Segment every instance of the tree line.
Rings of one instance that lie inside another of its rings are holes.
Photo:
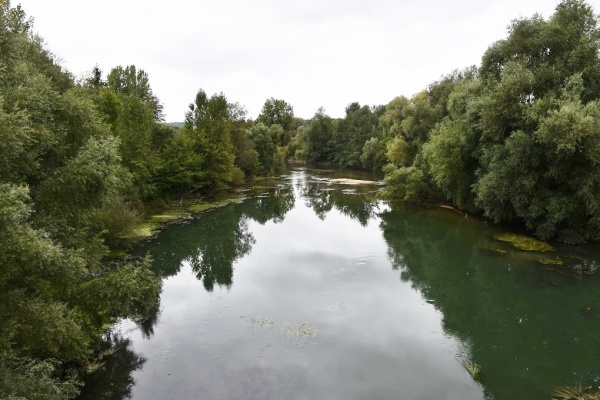
[[[389,198],[421,204],[451,203],[465,212],[484,216],[496,222],[522,227],[540,238],[575,243],[600,240],[600,30],[593,9],[583,0],[562,0],[547,21],[539,15],[512,20],[506,38],[493,43],[484,54],[480,65],[451,73],[410,98],[397,97],[384,107],[368,107],[353,103],[347,107],[345,119],[331,119],[320,109],[296,134],[297,156],[308,161],[326,161],[342,167],[362,167],[384,172],[387,185],[386,194]]]
[[[600,239],[600,30],[592,8],[582,0],[563,0],[548,21],[537,15],[512,21],[507,37],[489,46],[479,66],[453,72],[410,98],[399,96],[384,106],[347,105],[344,118],[331,118],[320,108],[309,121],[294,117],[293,107],[283,100],[268,98],[256,120],[249,119],[242,105],[229,101],[222,93],[210,95],[199,89],[179,129],[164,123],[163,106],[153,92],[146,72],[133,65],[113,67],[106,75],[97,66],[84,78],[76,79],[60,65],[32,29],[32,23],[20,6],[12,7],[8,0],[0,0],[0,247],[0,396],[18,398],[71,398],[77,393],[81,376],[98,362],[108,328],[119,318],[129,317],[141,323],[156,311],[162,282],[150,269],[151,259],[110,261],[108,242],[130,231],[149,203],[205,193],[240,183],[257,175],[270,175],[283,171],[290,160],[384,172],[388,198],[417,203],[449,202],[466,212],[485,216],[497,222],[521,225],[541,238],[578,242]]]

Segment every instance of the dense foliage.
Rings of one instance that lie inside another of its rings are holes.
[[[520,225],[544,239],[557,239],[568,243],[600,239],[600,27],[591,7],[581,0],[563,0],[548,21],[538,15],[513,21],[508,30],[508,37],[493,44],[483,56],[481,65],[452,73],[411,98],[398,97],[383,108],[360,107],[356,102],[348,106],[345,119],[333,120],[320,111],[298,131],[296,156],[309,161],[327,161],[343,167],[358,167],[385,171],[388,197],[416,203],[450,202],[466,212],[484,215],[496,222]]]
[[[127,127],[125,111],[116,108],[114,129],[98,105],[102,94],[92,95],[57,64],[51,54],[43,48],[41,39],[31,33],[31,24],[20,7],[11,8],[7,0],[2,0],[0,6],[0,196],[0,325],[0,397],[57,399],[70,398],[77,393],[79,375],[95,362],[103,335],[116,319],[128,317],[140,321],[157,306],[161,282],[149,269],[149,260],[106,263],[107,248],[104,240],[113,233],[117,224],[115,210],[131,213],[134,184],[143,180],[143,165],[137,170],[127,167],[129,162],[133,166],[143,156],[128,148],[127,136],[135,131]],[[132,107],[115,93],[111,92],[120,107]]]
[[[131,318],[140,322],[156,313],[161,284],[150,268],[151,259],[108,262],[108,242],[129,233],[149,202],[217,190],[259,175],[272,175],[283,170],[288,159],[385,172],[388,197],[418,203],[451,202],[466,212],[484,215],[497,222],[520,224],[542,238],[557,238],[570,243],[600,239],[600,28],[591,7],[581,0],[563,0],[548,21],[537,15],[512,21],[507,38],[494,43],[483,56],[481,65],[452,73],[410,98],[398,97],[385,106],[347,105],[344,118],[331,118],[320,108],[310,120],[295,119],[292,106],[281,99],[268,98],[256,121],[249,120],[243,107],[220,94],[209,96],[200,89],[179,128],[163,123],[163,107],[151,88],[148,75],[134,65],[114,67],[105,77],[97,66],[79,83],[54,60],[22,9],[0,1],[0,247],[0,398],[70,398],[77,393],[79,378],[98,359],[103,337],[117,318]]]
[[[451,201],[464,210],[483,214],[497,222],[522,224],[542,239],[557,238],[568,243],[600,239],[600,118],[600,61],[599,57],[600,29],[592,9],[581,0],[565,0],[558,5],[553,16],[547,22],[538,16],[512,21],[507,39],[496,42],[487,51],[477,72],[464,73],[454,79],[452,91],[444,98],[446,113],[438,113],[436,124],[432,125],[423,138],[416,142],[405,136],[408,146],[414,146],[415,158],[409,163],[393,163],[386,169],[390,195],[413,201],[422,201],[434,198]]]

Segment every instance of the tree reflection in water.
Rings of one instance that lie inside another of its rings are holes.
[[[117,400],[128,399],[132,397],[132,389],[135,383],[132,375],[134,371],[141,369],[146,360],[132,350],[130,340],[122,337],[116,334],[112,334],[107,336],[103,344],[103,354],[111,354],[105,358],[104,364],[94,373],[86,377],[85,385],[80,394],[80,398],[100,400]]]
[[[594,282],[581,282],[568,277],[550,281],[546,275],[557,275],[553,269],[523,258],[531,255],[518,253],[497,254],[489,250],[491,231],[480,223],[445,211],[398,207],[380,215],[383,235],[389,247],[389,256],[394,269],[399,269],[401,279],[420,292],[424,298],[443,314],[443,331],[459,340],[464,345],[464,352],[457,357],[465,367],[476,366],[480,368],[480,380],[487,395],[494,399],[539,398],[550,398],[552,387],[559,385],[569,385],[575,381],[594,382],[597,378],[600,344],[596,336],[600,326],[600,319],[584,312],[586,305],[599,303],[588,286]],[[551,281],[560,286],[549,285]]]
[[[164,278],[179,273],[183,262],[189,262],[198,279],[202,281],[206,291],[213,291],[215,284],[229,288],[233,282],[233,267],[235,262],[250,252],[255,240],[248,228],[249,219],[264,225],[267,221],[281,222],[287,213],[294,207],[295,201],[293,187],[283,184],[278,186],[263,189],[259,195],[240,204],[234,204],[202,214],[194,221],[177,229],[167,230],[161,233],[157,240],[162,246],[156,247],[149,244],[147,248],[139,249],[141,254],[148,251],[153,258],[155,271]]]
[[[243,213],[248,217],[262,225],[270,221],[277,223],[281,223],[288,212],[294,208],[295,204],[295,196],[293,188],[287,184],[282,184],[266,191],[260,194],[255,198],[243,203],[240,207]]]
[[[295,195],[322,220],[334,209],[365,226],[378,219],[393,270],[399,270],[401,280],[408,283],[441,314],[444,333],[456,339],[461,345],[457,359],[467,370],[479,368],[479,380],[487,396],[494,399],[549,398],[553,386],[571,384],[576,380],[589,383],[595,379],[600,350],[597,334],[600,330],[600,319],[595,311],[600,307],[594,286],[597,277],[581,281],[561,275],[557,287],[547,283],[557,283],[555,269],[540,265],[516,251],[500,254],[489,251],[491,238],[497,232],[480,222],[446,210],[402,207],[394,205],[382,208],[376,198],[377,187],[372,185],[339,185],[301,173],[294,175],[295,186],[285,184],[259,189],[245,202],[204,213],[187,225],[165,231],[145,249],[153,256],[156,270],[163,278],[176,274],[184,263],[189,263],[207,291],[213,291],[216,285],[228,288],[232,285],[235,262],[250,252],[254,242],[251,220],[261,224],[282,222],[289,211],[296,207]],[[102,367],[106,372],[101,379],[115,386],[86,397],[103,399],[128,397],[133,383],[130,373],[143,364],[141,357],[127,351],[115,353],[115,367],[108,363]],[[142,333],[150,337],[157,315],[153,315],[142,326]],[[111,397],[117,390],[124,394]]]
[[[377,191],[377,187],[372,185],[334,185],[328,180],[310,178],[299,183],[299,189],[306,202],[306,205],[313,210],[320,220],[324,220],[326,215],[334,208],[349,217],[358,221],[362,226],[366,226],[370,220],[376,216],[378,211],[378,204],[376,199]]]
[[[227,207],[219,212],[207,213],[202,220],[204,229],[201,236],[197,238],[196,246],[186,256],[185,260],[189,262],[198,279],[202,281],[206,291],[212,291],[215,284],[229,288],[232,283],[234,262],[248,253],[255,242],[254,238],[248,230],[247,218],[233,207]]]

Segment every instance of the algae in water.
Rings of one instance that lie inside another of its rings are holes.
[[[527,236],[507,233],[495,235],[493,239],[504,242],[509,243],[518,249],[528,251],[547,252],[551,252],[555,251],[554,247],[544,242]]]

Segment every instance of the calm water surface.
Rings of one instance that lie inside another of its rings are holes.
[[[333,179],[341,177],[330,171],[297,170],[277,180],[261,183],[247,190],[247,201],[205,213],[188,224],[169,228],[139,251],[154,256],[156,272],[165,278],[160,312],[140,327],[126,320],[118,325],[112,338],[116,353],[89,381],[81,398],[87,399],[548,399],[554,386],[580,382],[600,384],[600,281],[597,272],[598,249],[564,247],[549,256],[521,252],[491,239],[498,232],[481,221],[445,209],[417,209],[386,204],[376,200],[377,182],[358,185]],[[564,260],[564,266],[539,264],[539,258]],[[469,366],[481,370],[477,380],[468,372]],[[373,178],[364,175],[350,177],[363,180]]]

